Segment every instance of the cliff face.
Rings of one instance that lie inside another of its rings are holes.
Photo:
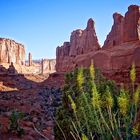
[[[128,7],[128,11],[126,13],[124,17],[121,15],[117,13],[116,12],[113,16],[114,20],[114,23],[111,30],[106,39],[104,43],[103,47],[112,47],[117,45],[121,45],[123,43],[129,42],[136,41],[140,40],[140,7],[135,5],[132,5]]]
[[[124,36],[123,41],[126,42],[135,41],[140,40],[140,7],[136,5],[132,5],[128,7],[128,10],[126,14],[125,13],[124,24]]]
[[[100,45],[99,45],[95,30],[94,25],[94,21],[91,19],[89,19],[87,25],[86,29],[84,30],[77,30],[73,31],[70,38],[70,42],[64,42],[64,43],[61,47],[57,47],[56,54],[56,70],[59,71],[68,71],[73,69],[76,65],[74,61],[74,58],[78,55],[86,54],[92,51],[93,52],[95,52],[100,49]]]
[[[81,29],[73,31],[70,38],[70,56],[74,56],[82,54],[89,53],[89,52],[99,50],[100,46],[98,42],[98,41],[95,30],[94,25],[94,21],[91,19],[89,19],[87,25],[86,29],[84,30],[79,30]]]
[[[70,51],[70,43],[68,42],[64,42],[63,46],[59,47],[57,47],[56,54],[56,70],[61,72],[64,71],[64,72],[72,69],[73,65],[72,67],[73,63],[72,61],[73,59],[74,58],[69,55]]]
[[[25,63],[25,50],[23,45],[18,43],[17,43],[13,40],[2,38],[0,38],[0,63],[9,63],[14,62],[12,63],[17,64],[24,65]]]
[[[104,47],[110,47],[114,46],[119,45],[122,43],[123,43],[123,28],[124,18],[121,14],[115,13],[113,15],[114,23],[112,27],[111,31],[107,36],[106,40],[105,40],[103,48]]]
[[[114,23],[110,32],[105,41],[104,45],[102,49],[102,52],[105,52],[108,56],[109,54],[110,58],[108,58],[110,62],[110,67],[109,67],[105,69],[112,70],[121,70],[130,68],[131,65],[134,61],[137,67],[139,67],[138,57],[140,58],[136,53],[140,52],[138,51],[140,48],[140,7],[135,5],[132,5],[128,7],[128,11],[126,13],[124,17],[119,14],[116,13],[113,15],[114,19]]]
[[[104,71],[107,71],[113,73],[117,71],[123,71],[130,68],[132,63],[135,62],[136,66],[136,67],[140,67],[139,62],[136,60],[140,59],[140,55],[136,54],[137,53],[139,52],[140,46],[140,7],[135,5],[132,5],[128,7],[128,11],[126,13],[124,17],[121,15],[117,13],[116,12],[113,16],[114,20],[114,23],[111,30],[106,39],[102,48],[97,54],[93,55],[94,61],[95,59],[95,64]],[[103,67],[104,63],[106,65]],[[103,57],[104,55],[104,59]]]
[[[25,50],[24,45],[18,43],[13,40],[2,38],[0,38],[0,64],[1,64],[6,68],[8,69],[11,64],[12,63],[15,68],[18,72],[18,73],[31,74],[40,74],[42,70],[42,65],[41,61],[32,61],[32,55],[30,52],[28,57],[29,57],[28,63],[29,64],[25,65]],[[44,59],[43,62],[43,72],[44,74],[51,73],[55,72],[55,68],[56,60],[54,59]],[[0,68],[0,73],[3,73],[1,69]]]
[[[43,69],[44,74],[47,73],[52,73],[56,71],[55,69],[56,61],[55,59],[44,59],[43,62],[43,66],[44,64]]]
[[[137,73],[140,73],[140,61],[139,63],[140,57],[140,7],[135,5],[132,5],[128,7],[128,11],[126,13],[124,17],[116,12],[113,16],[114,22],[114,23],[110,32],[107,36],[107,37],[102,48],[100,49],[96,35],[94,27],[94,22],[90,19],[88,22],[87,28],[84,30],[77,30],[72,33],[70,43],[63,43],[65,44],[61,47],[57,47],[56,63],[56,70],[59,72],[65,72],[73,70],[75,67],[79,67],[83,66],[85,67],[89,67],[91,63],[91,60],[94,60],[95,67],[97,67],[101,69],[104,74],[112,79],[116,80],[118,82],[123,82],[124,78],[128,83],[129,73],[129,71],[132,63],[135,62]],[[140,82],[140,78],[139,76],[139,80]]]
[[[56,71],[55,67],[56,63],[56,60],[54,59],[43,59],[41,60],[32,60],[32,65],[29,66],[28,63],[29,65],[29,61],[26,61],[26,65],[28,65],[23,69],[25,69],[24,72],[26,74],[45,74],[52,73]]]

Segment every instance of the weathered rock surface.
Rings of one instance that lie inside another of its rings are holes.
[[[56,66],[56,60],[54,59],[44,59],[40,60],[34,60],[32,61],[32,65],[29,67],[26,68],[29,70],[23,73],[28,73],[31,74],[29,73],[36,74],[45,74],[52,73],[56,71],[55,64]]]
[[[30,52],[28,55],[28,60],[29,66],[32,66],[33,62],[32,64],[32,54]]]
[[[114,23],[112,27],[111,32],[107,35],[107,39],[105,40],[103,48],[104,47],[110,47],[114,46],[119,45],[122,43],[123,43],[123,28],[124,18],[121,14],[117,13],[114,13],[113,15]]]
[[[26,62],[26,65],[13,64],[17,72],[21,74],[37,74],[35,75],[40,74],[42,74],[41,70],[42,64],[41,65],[41,60],[34,60],[33,59],[32,64],[30,67],[29,64],[30,63]],[[46,59],[42,60],[44,61],[44,70],[43,74],[46,74],[44,75],[51,73],[52,73],[56,71],[55,68],[56,60],[54,59]],[[4,68],[5,70],[5,68],[7,69],[9,68],[11,64],[7,63],[1,63],[0,66],[0,74],[5,74]]]
[[[73,70],[74,68],[83,66],[85,67],[89,67],[91,63],[91,60],[94,60],[95,67],[97,67],[101,69],[104,74],[112,79],[116,80],[118,82],[122,82],[122,79],[128,79],[126,82],[129,82],[129,72],[132,63],[135,62],[137,73],[139,73],[140,69],[140,61],[139,63],[140,57],[140,7],[135,5],[128,6],[128,10],[124,17],[116,12],[113,16],[114,22],[114,23],[111,30],[106,39],[102,48],[100,49],[99,50],[98,40],[96,36],[93,21],[90,19],[88,22],[87,28],[84,30],[77,30],[73,32],[71,38],[70,43],[64,43],[63,47],[58,47],[56,51],[56,70],[59,72],[65,72]],[[123,75],[125,75],[125,78],[123,78]]]
[[[13,40],[2,38],[0,38],[0,63],[10,63],[12,62],[16,64],[24,65],[25,63],[25,50],[23,45],[18,43]]]
[[[54,59],[44,59],[43,64],[44,62],[44,68],[43,66],[44,70],[44,73],[52,73],[56,71],[55,64],[56,66],[56,60]]]
[[[112,47],[118,45],[122,45],[120,44],[133,41],[137,41],[140,40],[140,7],[135,5],[132,5],[128,7],[128,11],[126,13],[124,17],[121,15],[117,13],[116,12],[113,16],[114,20],[114,23],[110,32],[107,37],[107,38],[104,43],[104,46],[102,47]]]
[[[10,71],[12,71],[11,63],[12,63],[15,69],[18,73],[27,74],[40,74],[41,72],[41,61],[33,61],[32,59],[32,55],[30,52],[28,56],[28,61],[25,65],[25,50],[24,45],[18,43],[13,40],[8,39],[4,38],[0,38],[0,65],[7,69],[10,68]],[[44,67],[43,71],[45,75],[47,73],[51,73],[55,72],[55,66],[56,62],[55,59],[44,59],[43,61]],[[4,74],[5,73],[1,66],[0,69],[0,74]]]
[[[57,47],[56,54],[56,70],[59,71],[65,71],[72,70],[75,66],[74,58],[78,55],[86,54],[92,51],[93,52],[95,52],[100,49],[100,45],[99,45],[95,30],[94,25],[94,21],[91,19],[89,19],[87,25],[86,29],[84,30],[77,30],[73,31],[70,38],[70,42],[64,42],[63,46],[59,47]]]
[[[69,55],[72,56],[74,56],[82,54],[88,53],[92,51],[96,51],[100,49],[100,45],[99,45],[95,30],[94,25],[94,21],[91,19],[89,19],[87,23],[87,26],[85,30],[79,30],[73,31],[71,35],[70,42],[71,48],[70,46],[70,51]]]
[[[63,46],[59,47],[57,47],[56,54],[56,59],[57,57],[56,62],[56,70],[59,71],[65,71],[63,72],[70,70],[72,66],[73,62],[72,63],[73,57],[71,56],[69,56],[70,50],[70,43],[68,42],[64,42]]]
[[[126,42],[135,41],[140,40],[140,7],[136,5],[132,5],[128,7],[128,11],[125,15],[124,22],[124,36],[123,41]]]

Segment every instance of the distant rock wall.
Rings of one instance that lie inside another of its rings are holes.
[[[56,71],[55,64],[56,66],[56,60],[54,59],[44,59],[43,62],[44,66],[42,67],[44,68],[43,73],[52,73]]]
[[[52,73],[56,71],[55,64],[56,66],[56,60],[54,59],[43,59],[41,60],[34,60],[32,61],[32,65],[30,66],[28,66],[28,62],[27,61],[27,66],[26,66],[28,70],[27,72],[23,72],[26,73],[31,74],[29,73],[36,74],[45,74]]]
[[[13,40],[2,38],[0,38],[0,63],[9,63],[14,62],[12,63],[17,64],[24,65],[25,63],[25,49],[23,45],[18,43]]]
[[[18,73],[29,74],[39,74],[43,73],[41,71],[42,65],[41,60],[35,61],[32,60],[32,55],[30,52],[28,56],[28,62],[27,60],[25,64],[25,50],[24,45],[18,43],[13,40],[8,39],[4,38],[0,38],[0,65],[7,69],[11,66],[11,63],[14,66]],[[56,60],[54,59],[44,59],[43,62],[43,72],[44,74],[51,73],[55,72],[55,68]],[[0,73],[2,74],[3,72],[4,71],[0,69]]]

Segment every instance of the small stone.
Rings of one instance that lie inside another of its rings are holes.
[[[39,118],[35,117],[32,119],[35,124],[38,120],[38,119]]]

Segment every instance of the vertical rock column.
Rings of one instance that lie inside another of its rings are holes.
[[[32,54],[30,52],[28,56],[29,66],[32,66]]]
[[[44,59],[42,59],[41,64],[41,73],[43,76],[44,72]]]
[[[86,29],[83,30],[79,29],[72,32],[70,38],[70,42],[64,42],[64,43],[61,47],[57,47],[56,52],[56,71],[59,72],[65,72],[70,71],[75,68],[76,64],[75,62],[75,58],[79,55],[81,55],[89,53],[94,53],[100,49],[100,47],[97,36],[96,35],[94,24],[95,24],[93,19],[90,18],[87,23],[87,25]]]
[[[121,45],[119,44],[123,43],[123,28],[124,18],[121,14],[117,13],[114,13],[113,16],[114,23],[110,32],[107,36],[103,46],[103,48],[106,47],[104,48],[108,47],[107,48],[113,47],[117,45]]]
[[[128,10],[126,14],[125,13],[124,28],[124,34],[123,41],[126,42],[135,41],[140,40],[140,7],[136,5],[132,5],[128,7]]]

